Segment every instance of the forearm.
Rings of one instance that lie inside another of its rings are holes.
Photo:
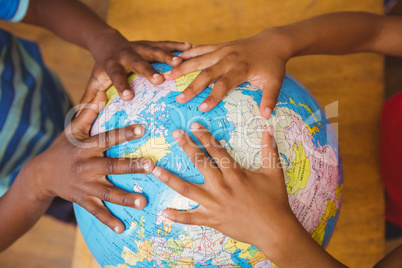
[[[384,16],[360,12],[340,12],[338,13],[332,13],[312,18],[292,24],[286,25],[278,28],[281,32],[285,34],[291,48],[291,53],[290,57],[315,54],[345,54],[361,52],[372,52],[389,55],[402,56],[402,18],[389,16]]]
[[[258,232],[260,239],[256,239],[258,246],[271,261],[280,267],[346,267],[334,258],[328,253],[315,241],[309,235],[295,217],[293,214],[288,217],[284,216],[279,230],[263,231],[265,230],[269,230],[269,226]]]
[[[42,198],[36,180],[34,173],[28,163],[21,171],[10,188],[0,200],[0,220],[2,218],[0,232],[0,252],[4,250],[31,228],[46,211],[52,200],[52,198]]]
[[[27,13],[23,21],[24,22],[40,26],[48,29],[60,37],[68,41],[91,51],[96,46],[97,40],[100,36],[111,34],[116,35],[117,31],[109,26],[85,5],[76,0],[31,0]]]

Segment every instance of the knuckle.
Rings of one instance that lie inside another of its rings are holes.
[[[250,66],[248,62],[247,61],[243,61],[238,64],[238,69],[243,73],[248,73],[250,68]]]
[[[99,207],[94,207],[88,210],[88,212],[92,214],[92,215],[98,219],[103,222],[102,215],[101,211]]]
[[[197,167],[199,167],[205,164],[206,160],[204,153],[196,153],[194,156],[194,160],[196,168]]]
[[[131,61],[131,65],[134,66],[143,64],[146,61],[139,56],[135,56],[133,57],[132,57],[130,61]]]
[[[77,161],[73,163],[71,170],[72,170],[73,174],[78,175],[82,173],[83,171],[83,166],[84,166],[82,162],[83,161]]]
[[[178,193],[182,195],[183,196],[188,197],[191,192],[191,190],[188,184],[184,184],[180,186],[179,189]]]
[[[113,174],[116,169],[116,162],[111,159],[108,159],[103,162],[103,169],[105,172],[105,173],[109,174]]]
[[[207,79],[212,78],[213,74],[213,69],[210,67],[209,67],[205,69],[198,75],[202,77],[200,78]]]
[[[105,60],[105,64],[106,68],[109,68],[115,64],[116,62],[115,58],[111,57],[110,57]]]
[[[109,201],[110,199],[110,197],[111,193],[109,188],[105,188],[105,190],[104,188],[101,194],[101,200],[105,201]]]
[[[121,200],[120,201],[122,206],[132,206],[133,204],[134,203],[130,202],[130,199],[128,195],[126,194],[124,194],[121,198]]]
[[[109,77],[110,75],[111,80],[115,80],[120,77],[125,76],[124,72],[121,70],[113,70],[112,72],[111,70]]]
[[[145,67],[143,71],[144,75],[148,76],[152,76],[155,72],[154,68],[151,66],[149,65]]]
[[[234,50],[230,51],[227,55],[227,59],[230,60],[234,60],[240,56],[238,55],[240,55],[238,51]]]
[[[187,88],[186,91],[191,92],[189,93],[194,94],[196,91],[194,86],[192,82]]]
[[[133,49],[130,47],[126,47],[124,48],[119,51],[119,55],[121,58],[125,58],[130,56],[130,55],[134,53]]]
[[[154,47],[150,47],[149,50],[149,51],[152,56],[156,56],[163,55],[164,53],[164,52],[161,48],[153,46]]]
[[[189,215],[187,215],[183,217],[182,221],[183,223],[188,225],[192,225],[193,221],[192,217]]]
[[[220,79],[215,83],[215,87],[217,87],[217,88],[226,90],[228,87],[228,81],[226,79],[222,78]]]

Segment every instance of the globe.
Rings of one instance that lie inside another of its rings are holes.
[[[174,98],[192,82],[199,72],[194,72],[156,86],[149,83],[144,77],[134,74],[129,77],[130,86],[135,90],[135,97],[130,101],[120,100],[114,87],[107,89],[108,101],[93,126],[91,135],[134,124],[142,124],[146,130],[145,135],[138,140],[126,142],[111,148],[106,152],[107,157],[149,157],[158,165],[186,180],[196,183],[203,183],[203,177],[171,136],[174,129],[183,129],[199,144],[190,130],[192,122],[200,122],[215,136],[234,159],[247,169],[256,170],[261,167],[261,140],[263,129],[269,124],[273,126],[282,164],[290,205],[294,213],[302,225],[318,243],[325,247],[331,238],[339,215],[343,182],[341,161],[336,136],[323,110],[311,94],[296,80],[288,74],[284,80],[275,109],[267,122],[261,115],[259,109],[262,91],[248,83],[241,84],[233,90],[211,111],[202,113],[197,108],[210,92],[212,84],[187,104],[178,104]],[[141,193],[147,197],[148,204],[142,211],[105,202],[110,211],[125,223],[124,234],[116,234],[81,207],[75,204],[74,208],[79,227],[89,249],[99,264],[104,268],[144,267],[275,267],[256,246],[237,241],[211,228],[174,223],[160,215],[166,207],[184,210],[195,208],[198,204],[180,195],[162,183],[152,175],[131,174],[127,175],[111,175],[107,178],[117,186],[131,192]],[[172,69],[167,64],[155,63],[154,68],[162,73]]]

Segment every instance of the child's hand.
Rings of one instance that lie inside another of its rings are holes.
[[[190,59],[164,74],[164,77],[169,80],[173,80],[182,75],[197,70],[203,70],[198,76],[176,99],[179,103],[184,103],[189,101],[202,91],[209,85],[214,82],[216,82],[210,94],[199,107],[200,111],[205,112],[215,107],[224,96],[237,85],[247,81],[262,89],[263,93],[260,109],[262,115],[268,119],[276,104],[278,95],[285,75],[285,67],[286,63],[291,56],[285,36],[275,29],[271,28],[253,37],[215,45],[209,45],[197,46],[186,51],[179,55],[184,59]]]
[[[133,125],[113,130],[90,137],[89,133],[92,125],[98,114],[100,108],[98,103],[104,93],[99,93],[92,103],[88,104],[66,129],[45,152],[32,159],[27,165],[34,171],[38,180],[37,185],[38,194],[36,199],[40,201],[46,201],[56,196],[71,201],[80,205],[117,233],[122,233],[124,229],[124,224],[116,218],[112,214],[104,204],[104,201],[120,205],[141,209],[145,207],[147,202],[146,198],[139,194],[127,192],[115,186],[105,176],[111,174],[142,173],[151,173],[154,167],[153,161],[144,158],[130,159],[104,158],[104,152],[111,147],[126,141],[140,138],[144,133],[143,127],[139,125]]]
[[[164,81],[164,77],[153,68],[149,62],[163,62],[175,67],[182,62],[182,58],[177,56],[172,53],[174,51],[182,51],[191,48],[191,44],[187,43],[168,41],[152,42],[154,41],[140,41],[130,42],[114,29],[110,34],[104,34],[96,40],[96,43],[90,46],[90,50],[95,60],[95,65],[85,93],[80,102],[81,103],[86,103],[95,97],[98,91],[107,89],[112,84],[115,86],[120,97],[124,100],[131,100],[134,94],[127,81],[127,74],[131,72],[135,72],[146,77],[149,82],[156,85],[160,84]]]
[[[198,184],[187,182],[159,167],[154,168],[153,174],[159,179],[180,194],[199,203],[197,208],[187,211],[181,211],[166,209],[162,212],[163,216],[173,221],[185,224],[209,226],[235,239],[252,244],[262,250],[265,255],[278,266],[282,267],[345,267],[332,257],[317,243],[313,240],[298,221],[290,207],[281,166],[271,127],[265,129],[262,139],[262,166],[260,170],[253,172],[242,168],[207,130],[198,123],[193,123],[192,128],[194,135],[203,145],[216,164],[181,130],[175,130],[172,135],[204,177],[205,184]]]
[[[154,168],[153,174],[159,179],[180,194],[201,204],[197,208],[189,211],[178,211],[169,209],[163,210],[163,215],[173,221],[186,224],[209,226],[237,240],[250,243],[263,249],[268,247],[263,243],[268,240],[274,246],[281,229],[289,221],[298,223],[290,208],[282,170],[275,142],[272,133],[272,127],[267,128],[263,133],[262,146],[262,168],[256,172],[249,171],[241,167],[206,129],[198,123],[193,123],[191,127],[196,138],[200,141],[214,161],[217,167],[205,153],[192,141],[190,137],[181,130],[175,130],[172,135],[204,177],[205,183],[201,185],[187,182],[159,167]]]

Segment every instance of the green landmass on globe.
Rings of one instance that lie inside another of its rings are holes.
[[[194,72],[157,86],[150,84],[144,77],[133,74],[129,77],[130,85],[136,93],[132,101],[122,101],[113,86],[107,91],[108,101],[92,128],[92,135],[133,124],[143,124],[147,132],[141,139],[124,143],[107,150],[107,157],[149,157],[158,165],[188,181],[203,184],[203,177],[170,135],[177,127],[184,130],[196,141],[190,130],[191,123],[198,122],[205,126],[220,142],[235,160],[247,169],[255,170],[261,167],[261,139],[264,128],[269,124],[273,126],[283,168],[290,206],[301,224],[320,245],[326,247],[333,233],[339,214],[343,182],[341,161],[336,137],[322,109],[315,99],[299,82],[289,75],[285,77],[278,101],[270,119],[266,120],[261,116],[259,108],[262,91],[248,83],[241,84],[233,90],[211,111],[202,114],[197,108],[210,92],[212,85],[186,104],[178,104],[174,98],[192,82],[199,72]],[[73,204],[79,227],[90,251],[101,266],[109,268],[116,267],[275,267],[257,247],[234,240],[211,228],[178,224],[164,218],[160,212],[167,207],[185,210],[197,207],[197,203],[181,196],[151,175],[132,174],[128,175],[109,175],[109,180],[117,186],[131,192],[141,193],[147,197],[148,205],[142,210],[105,203],[112,213],[125,223],[126,229],[121,235],[115,233],[80,206]],[[155,63],[154,68],[162,73],[172,69],[167,64]]]

